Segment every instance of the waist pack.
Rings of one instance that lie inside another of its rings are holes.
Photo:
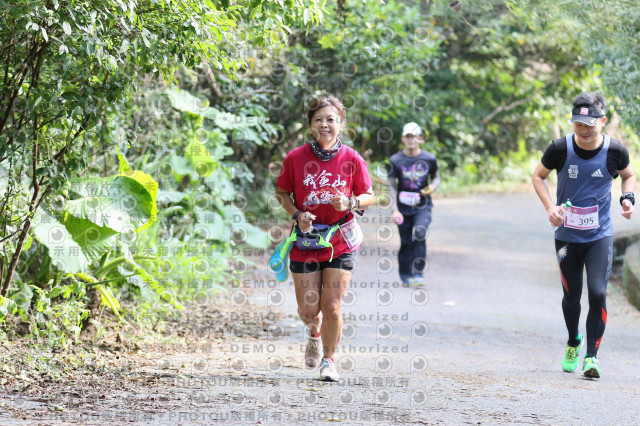
[[[297,236],[295,242],[296,247],[301,250],[314,250],[327,248],[331,248],[331,256],[330,261],[333,260],[333,244],[329,242],[333,237],[335,233],[339,230],[340,226],[339,224],[330,225],[320,224],[313,224],[312,231],[305,233],[302,232],[296,224],[294,233],[295,232]]]
[[[398,195],[398,199],[400,203],[409,206],[414,207],[421,203],[421,197],[419,192],[413,192],[401,191]]]
[[[321,224],[316,223],[312,225],[312,230],[306,233],[302,232],[296,224],[294,228],[294,231],[297,236],[295,242],[296,247],[301,250],[314,250],[326,248],[331,248],[331,257],[329,261],[332,261],[334,252],[333,245],[330,241],[349,216],[349,212],[347,214],[335,223],[331,225]]]

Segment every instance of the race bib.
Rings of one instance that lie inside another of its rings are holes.
[[[359,247],[363,240],[363,234],[362,230],[360,226],[357,222],[355,218],[346,223],[340,226],[340,232],[342,233],[343,237],[349,248],[351,252],[352,251],[358,250]]]
[[[420,202],[420,193],[401,191],[399,194],[399,202],[402,204],[413,207],[419,204]]]
[[[594,229],[599,227],[599,220],[598,205],[595,206],[582,208],[573,206],[568,208],[568,212],[566,217],[564,226],[570,228],[582,230]]]

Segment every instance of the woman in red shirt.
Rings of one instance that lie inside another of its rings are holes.
[[[314,368],[321,363],[320,374],[322,380],[337,381],[339,377],[333,358],[339,342],[342,327],[341,302],[351,279],[351,272],[355,265],[355,251],[360,242],[349,237],[356,233],[345,232],[350,223],[355,224],[352,210],[360,209],[374,203],[374,195],[366,163],[356,151],[341,142],[340,135],[345,126],[346,108],[337,98],[331,96],[317,99],[311,104],[307,116],[313,137],[310,142],[289,152],[284,161],[276,186],[276,195],[281,206],[290,214],[300,236],[312,231],[314,225],[322,224],[327,225],[344,224],[343,228],[330,238],[331,248],[305,249],[300,243],[293,247],[290,254],[290,268],[293,277],[299,314],[310,333],[305,354],[305,362],[308,367]],[[320,341],[323,347],[321,352]]]

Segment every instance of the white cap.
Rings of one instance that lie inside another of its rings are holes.
[[[421,136],[422,134],[422,130],[418,124],[414,122],[411,122],[404,125],[402,133],[402,137],[410,134],[416,136]]]

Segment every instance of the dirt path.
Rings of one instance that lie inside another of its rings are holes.
[[[640,422],[640,344],[640,313],[629,305],[615,284],[609,287],[607,328],[599,354],[604,377],[598,381],[584,380],[579,373],[564,374],[560,367],[566,336],[560,304],[562,297],[552,239],[544,211],[533,194],[489,195],[437,200],[428,240],[430,265],[424,289],[402,288],[398,281],[395,254],[399,243],[395,227],[388,223],[388,211],[368,211],[363,222],[366,238],[360,253],[358,267],[343,307],[345,326],[337,361],[343,375],[339,383],[318,382],[316,372],[303,369],[304,330],[297,318],[293,285],[274,285],[264,265],[229,294],[228,328],[211,345],[129,359],[136,384],[119,387],[116,383],[89,401],[72,395],[61,410],[23,396],[9,395],[3,403],[12,410],[0,415],[1,424],[105,424],[289,424],[339,422],[343,424],[627,424]],[[617,230],[640,228],[640,218],[624,223],[616,218]],[[581,327],[583,333],[587,302],[585,291]],[[256,310],[246,310],[245,295]]]

